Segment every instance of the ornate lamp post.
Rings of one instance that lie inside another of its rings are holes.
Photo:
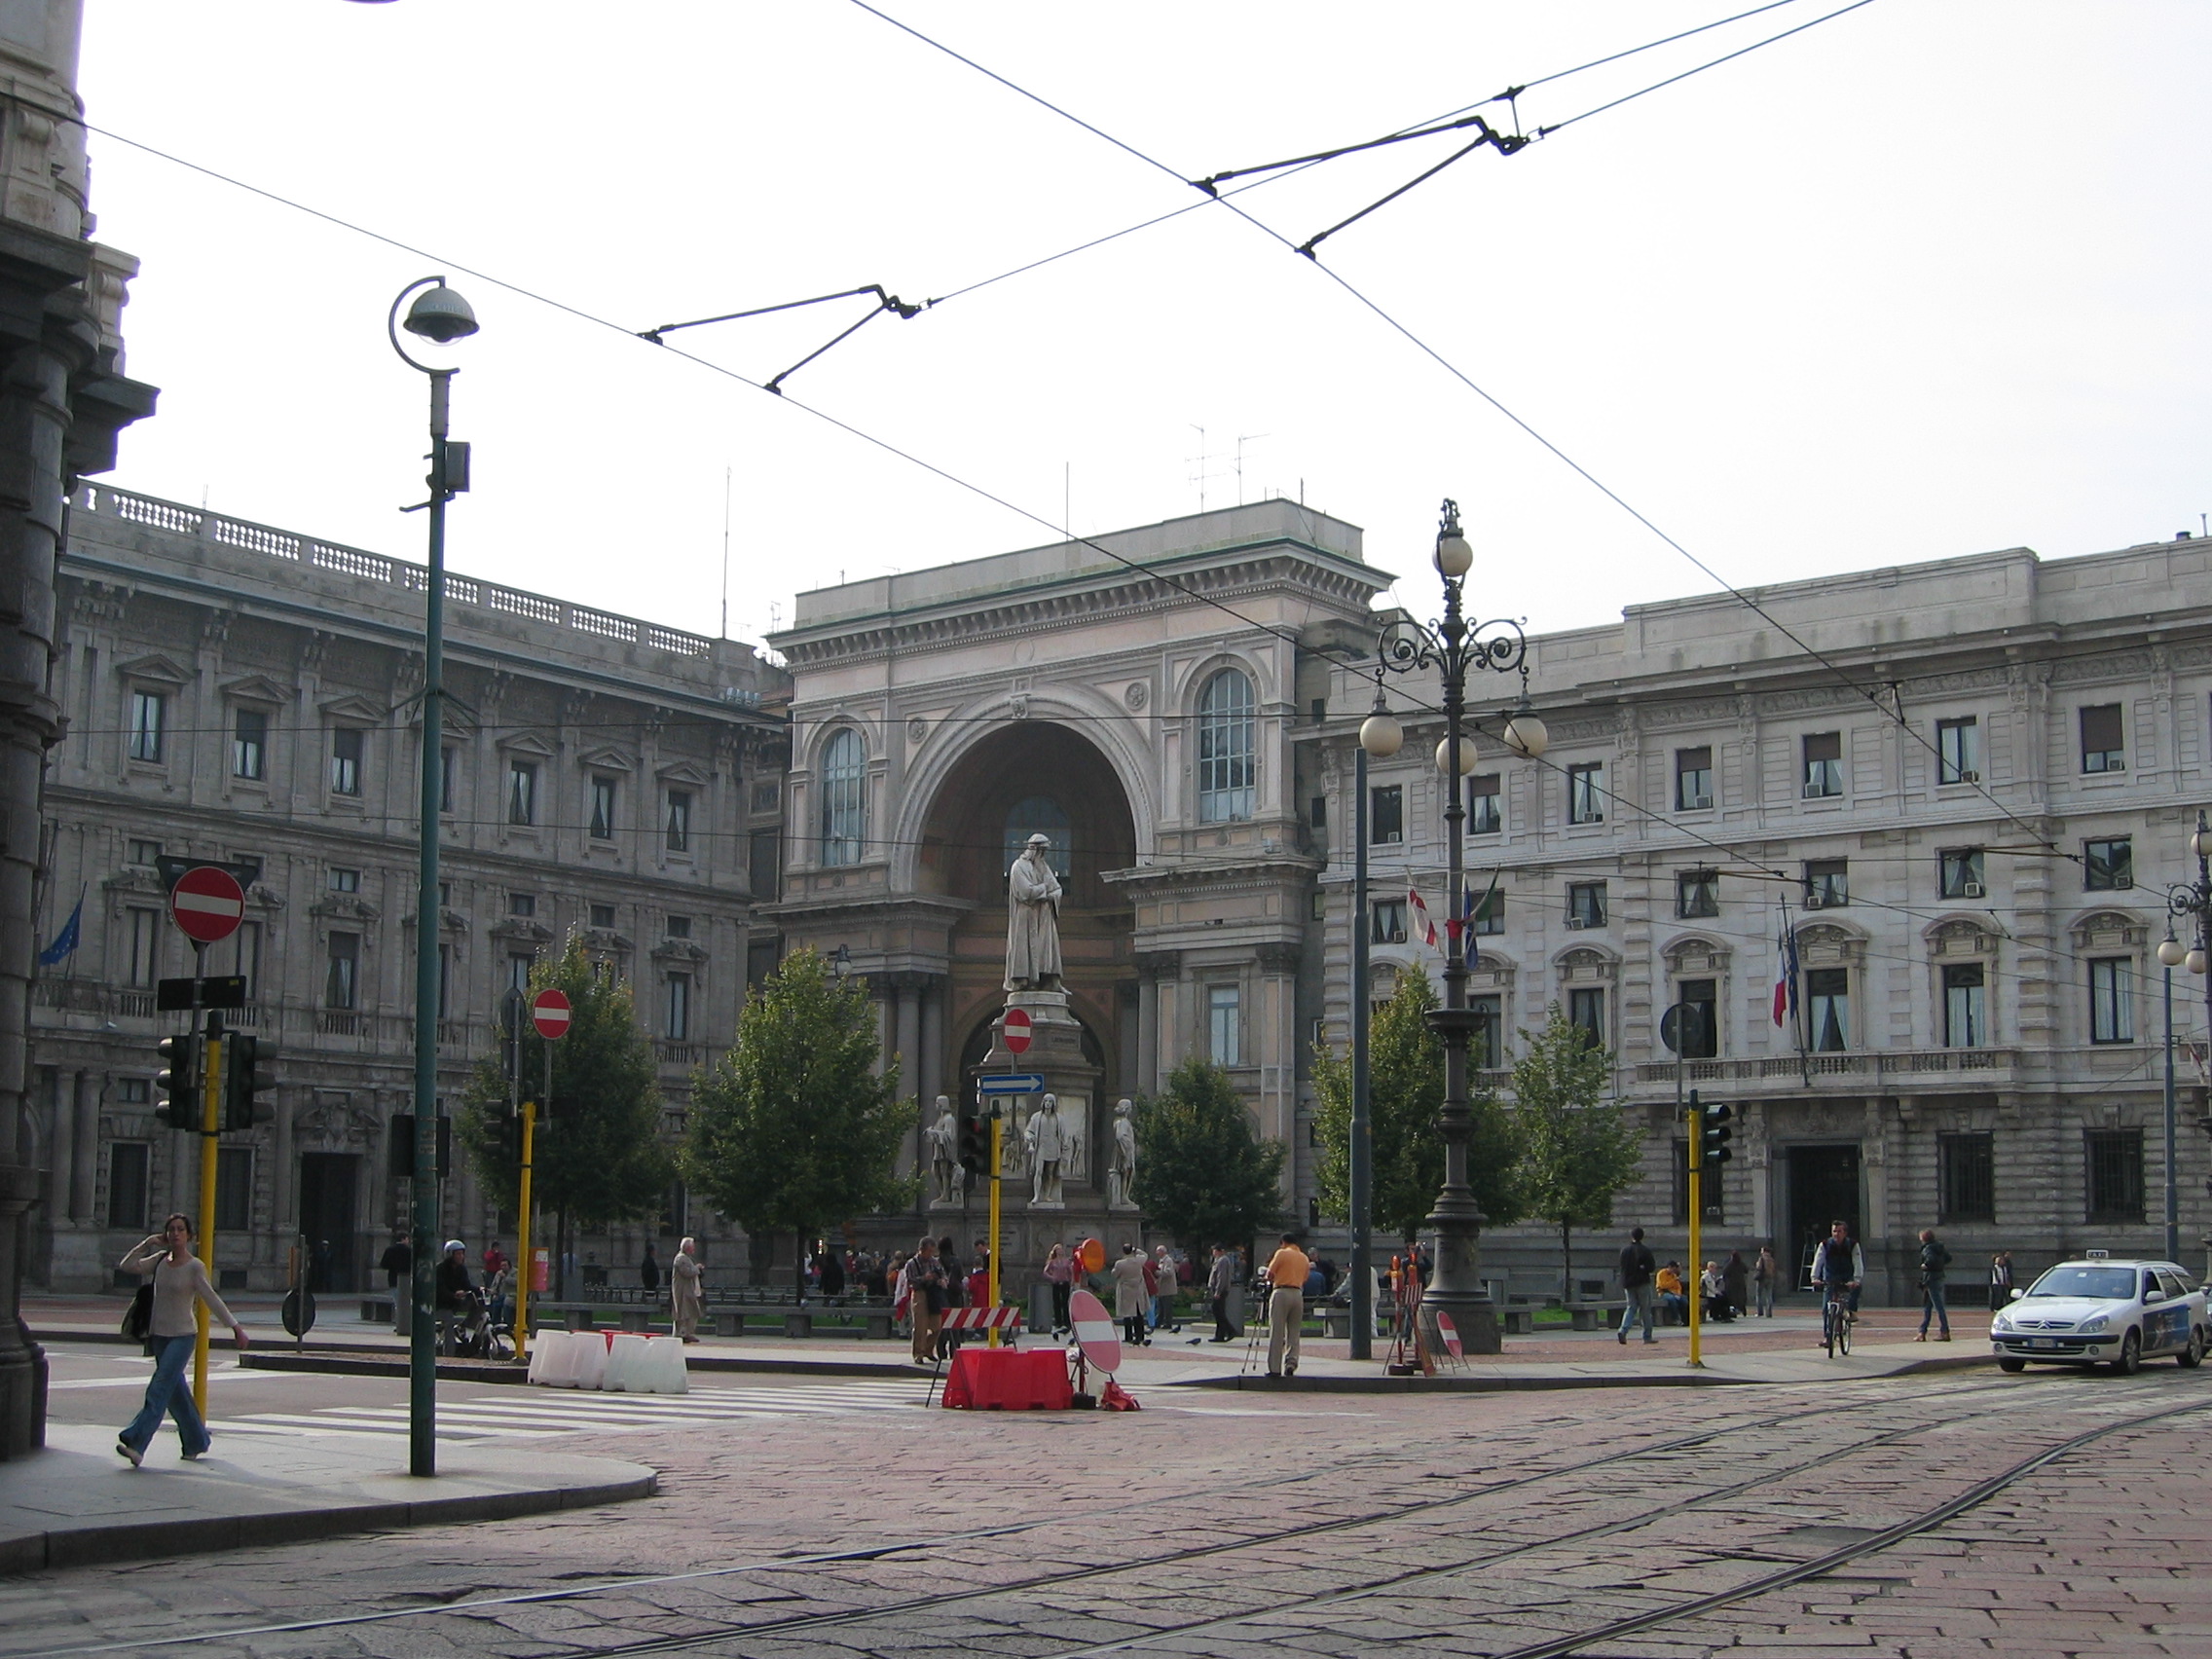
[[[2170,922],[2166,939],[2157,946],[2157,956],[2165,971],[2164,1186],[2164,1230],[2167,1258],[2179,1262],[2179,1208],[2176,1161],[2178,1153],[2177,1109],[2173,1055],[2171,997],[2171,969],[2182,966],[2206,980],[2208,1033],[2212,1033],[2212,977],[2206,973],[2212,965],[2212,829],[2200,808],[2189,847],[2197,862],[2197,879],[2193,883],[2170,886],[2166,895],[2169,917],[2194,920],[2194,944],[2186,947],[2175,936]],[[2206,1240],[2208,1272],[2212,1272],[2212,1239]],[[2199,1124],[2212,1134],[2212,1116],[2199,1120]]]
[[[1484,1219],[1468,1179],[1468,1145],[1473,1125],[1468,1104],[1468,1054],[1475,1016],[1467,1005],[1464,929],[1468,923],[1462,866],[1463,779],[1477,763],[1474,743],[1464,732],[1466,680],[1471,669],[1524,673],[1524,696],[1501,735],[1508,748],[1531,759],[1543,754],[1548,735],[1527,701],[1525,673],[1527,644],[1519,624],[1506,619],[1468,625],[1461,612],[1462,581],[1474,560],[1462,533],[1456,501],[1446,498],[1433,561],[1445,586],[1444,619],[1428,628],[1402,617],[1382,630],[1378,652],[1384,669],[1404,675],[1434,667],[1440,679],[1446,730],[1435,760],[1448,779],[1445,824],[1448,874],[1444,1005],[1427,1015],[1445,1050],[1444,1097],[1436,1124],[1446,1149],[1443,1186],[1426,1225],[1435,1237],[1435,1261],[1422,1306],[1432,1341],[1434,1314],[1449,1314],[1467,1350],[1496,1353],[1501,1346],[1496,1312],[1480,1277],[1479,1237]],[[1381,758],[1395,755],[1403,743],[1402,727],[1389,714],[1378,711],[1361,727],[1360,744],[1365,754]]]

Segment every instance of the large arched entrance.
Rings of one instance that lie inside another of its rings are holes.
[[[1133,817],[1120,781],[1099,748],[1070,727],[1040,720],[1005,728],[982,739],[953,766],[928,808],[914,870],[919,891],[971,901],[977,906],[952,929],[948,1051],[966,1057],[1004,1002],[1007,868],[1028,834],[1040,830],[1050,835],[1065,893],[1059,918],[1065,983],[1110,1094],[1126,1091],[1137,981],[1130,950],[1132,912],[1119,891],[1100,879],[1100,871],[1128,867],[1136,862]]]

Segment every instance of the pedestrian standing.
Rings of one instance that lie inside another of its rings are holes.
[[[687,1235],[680,1241],[679,1249],[669,1265],[673,1334],[682,1343],[695,1344],[703,1306],[703,1270],[698,1260],[696,1239]]]
[[[660,1268],[654,1255],[652,1243],[649,1239],[645,1244],[639,1270],[641,1283],[647,1295],[648,1299],[657,1297],[660,1281]]]
[[[1762,1243],[1752,1270],[1752,1283],[1755,1312],[1758,1317],[1773,1317],[1776,1290],[1780,1274],[1779,1264],[1769,1245]]]
[[[1626,1298],[1621,1324],[1616,1333],[1617,1341],[1625,1346],[1631,1327],[1641,1318],[1645,1343],[1656,1343],[1655,1324],[1654,1277],[1657,1266],[1655,1257],[1644,1242],[1644,1231],[1641,1228],[1634,1228],[1629,1242],[1620,1252],[1617,1272]]]
[[[139,1413],[119,1436],[117,1452],[137,1468],[166,1415],[175,1417],[184,1460],[197,1460],[208,1451],[212,1441],[182,1373],[198,1343],[194,1302],[205,1302],[211,1317],[228,1326],[240,1352],[248,1346],[247,1334],[213,1289],[203,1264],[190,1253],[195,1232],[191,1219],[179,1213],[167,1216],[162,1233],[145,1239],[123,1258],[121,1269],[154,1280],[147,1348],[156,1365]]]
[[[1149,1298],[1146,1286],[1148,1262],[1133,1243],[1124,1242],[1120,1258],[1114,1263],[1111,1273],[1115,1294],[1115,1317],[1122,1323],[1124,1343],[1130,1346],[1144,1346],[1146,1339],[1146,1313]]]
[[[1178,1333],[1181,1327],[1173,1320],[1179,1285],[1175,1263],[1166,1244],[1157,1246],[1154,1263],[1154,1292],[1153,1328]]]
[[[938,1241],[925,1237],[919,1241],[915,1255],[907,1265],[905,1274],[912,1324],[911,1357],[916,1365],[930,1366],[939,1356],[939,1344],[942,1317],[946,1305],[945,1272],[938,1257]]]
[[[1055,1242],[1051,1248],[1043,1268],[1043,1275],[1051,1290],[1051,1335],[1056,1338],[1070,1328],[1069,1307],[1074,1268],[1066,1247]]]
[[[831,1248],[824,1241],[818,1241],[816,1254],[818,1289],[825,1300],[840,1297],[845,1293],[847,1279],[840,1251]]]
[[[1232,1342],[1236,1334],[1229,1315],[1229,1299],[1235,1281],[1236,1259],[1225,1246],[1215,1245],[1212,1250],[1206,1284],[1217,1333],[1209,1340],[1217,1344]]]
[[[380,1258],[380,1267],[387,1274],[387,1290],[396,1291],[399,1285],[410,1276],[412,1262],[411,1246],[403,1234],[395,1233],[392,1239]]]
[[[1740,1251],[1732,1251],[1721,1271],[1724,1298],[1729,1307],[1731,1318],[1742,1316],[1748,1311],[1750,1305],[1750,1270]]]
[[[1268,1376],[1295,1376],[1299,1362],[1304,1312],[1304,1288],[1312,1265],[1291,1235],[1284,1234],[1265,1272],[1271,1289],[1268,1304],[1270,1335]]]
[[[1939,1342],[1951,1342],[1946,1302],[1946,1273],[1953,1255],[1937,1238],[1933,1230],[1924,1229],[1920,1234],[1919,1270],[1923,1299],[1922,1319],[1916,1341],[1927,1342],[1929,1325],[1932,1317],[1939,1322]]]
[[[2009,1304],[2014,1280],[2009,1252],[2000,1251],[1993,1256],[1989,1275],[1989,1311],[1998,1312]]]

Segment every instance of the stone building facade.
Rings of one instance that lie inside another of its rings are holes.
[[[217,1264],[226,1286],[281,1286],[292,1246],[328,1247],[323,1282],[336,1292],[363,1284],[406,1200],[386,1171],[388,1119],[412,1108],[422,567],[129,492],[87,486],[76,495],[60,574],[55,694],[68,728],[50,757],[40,938],[54,940],[83,896],[78,944],[34,983],[28,1141],[45,1182],[30,1214],[30,1278],[58,1290],[108,1285],[116,1259],[169,1208],[198,1212],[198,1147],[155,1123],[156,1041],[183,1018],[154,1013],[154,980],[192,972],[190,946],[166,919],[158,855],[260,863],[243,928],[208,952],[208,972],[244,974],[251,1003],[232,1023],[259,1037],[276,1106],[273,1124],[223,1141]],[[671,1133],[680,1128],[692,1070],[730,1043],[749,977],[775,961],[775,938],[756,929],[753,872],[774,881],[782,802],[785,678],[754,649],[460,576],[448,576],[445,758],[440,1087],[456,1098],[469,1066],[492,1048],[498,999],[537,956],[575,932],[631,982],[658,1047]],[[510,1228],[458,1168],[441,1197],[446,1229],[473,1246]],[[638,1237],[581,1240],[583,1258],[635,1260]],[[664,1225],[683,1225],[681,1191]]]

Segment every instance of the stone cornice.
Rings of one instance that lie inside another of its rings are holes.
[[[872,893],[821,898],[793,899],[756,906],[755,916],[789,927],[807,922],[818,926],[848,926],[865,919],[923,914],[947,927],[980,906],[978,903],[940,895]]]
[[[1099,872],[1099,879],[1130,893],[1132,897],[1197,888],[1215,892],[1257,889],[1309,882],[1326,869],[1326,861],[1280,852],[1256,856],[1232,863],[1199,862],[1147,865]]]

